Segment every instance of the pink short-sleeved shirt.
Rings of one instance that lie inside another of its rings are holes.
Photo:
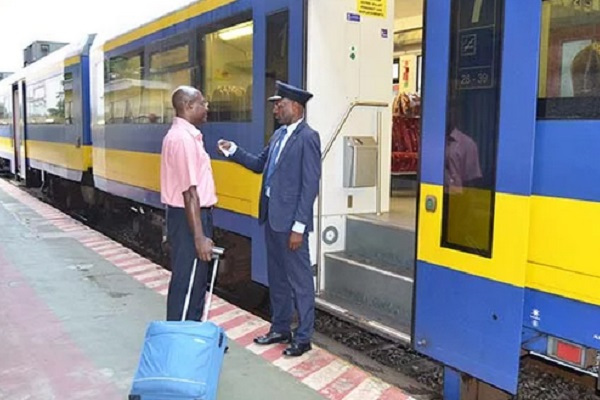
[[[192,186],[196,186],[201,207],[209,207],[217,204],[217,199],[210,158],[205,149],[201,132],[187,121],[175,116],[171,128],[163,139],[161,155],[161,202],[172,207],[185,208],[183,193]]]

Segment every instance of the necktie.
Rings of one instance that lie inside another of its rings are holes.
[[[276,164],[277,155],[279,151],[279,148],[283,139],[285,135],[284,136],[283,131],[279,136],[275,144],[275,146],[270,156],[268,165],[267,167],[265,185],[266,187],[270,187],[270,180]]]

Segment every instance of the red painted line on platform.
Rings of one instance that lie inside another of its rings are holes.
[[[106,239],[95,235],[85,238],[81,238],[80,237],[79,242],[86,245],[91,244],[98,243],[104,240]]]
[[[382,394],[379,398],[379,400],[408,400],[411,398],[405,394],[402,390],[396,387],[391,387]]]
[[[116,266],[126,271],[128,269],[126,268],[131,268],[139,266],[148,263],[148,260],[145,259],[140,256],[137,257],[132,259],[124,260],[120,260],[113,263]]]
[[[129,250],[123,247],[117,247],[115,248],[110,248],[99,250],[97,250],[97,253],[105,258],[116,255],[122,254],[126,254]]]
[[[313,373],[323,368],[329,364],[337,358],[330,353],[317,349],[316,349],[306,354],[309,354],[309,359],[290,369],[288,372],[297,378],[301,380]]]
[[[223,305],[216,308],[212,310],[210,310],[210,317],[212,317],[213,318],[231,311],[237,308],[237,307],[229,303],[227,303]]]
[[[112,263],[116,261],[121,261],[132,260],[140,256],[128,250],[129,251],[125,252],[105,257],[106,259]]]
[[[286,349],[288,345],[286,344],[278,344],[261,354],[261,357],[271,363],[280,358],[283,357],[282,352]]]
[[[93,245],[87,246],[96,252],[100,252],[102,250],[112,249],[116,249],[122,247],[122,246],[116,243],[109,240],[107,240],[107,241]]]
[[[157,271],[156,265],[148,263],[148,268],[139,271],[131,272],[127,272],[130,276],[135,277],[141,275],[146,274],[150,272]],[[141,267],[143,264],[139,266]]]
[[[25,399],[62,399],[66,400],[87,399],[116,399],[122,397],[114,384],[95,368],[93,364],[76,345],[62,327],[62,323],[40,298],[17,269],[8,263],[4,256],[0,252],[0,282],[5,283],[0,291],[0,320],[2,320],[2,339],[0,343],[0,387],[4,398]]]
[[[138,282],[139,281],[146,284],[148,283],[165,280],[166,279],[170,276],[159,272],[152,276],[141,279],[138,279]]]
[[[324,388],[319,391],[322,395],[331,400],[341,400],[364,381],[368,378],[368,374],[360,369],[353,367]]]
[[[254,316],[248,313],[249,314],[245,315],[238,316],[219,325],[226,331],[237,327],[255,318],[254,317]]]
[[[242,336],[235,341],[240,345],[244,347],[246,347],[254,343],[254,338],[267,334],[271,326],[267,325],[266,325],[246,334],[246,335]]]

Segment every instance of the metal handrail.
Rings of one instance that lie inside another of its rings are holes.
[[[352,111],[357,107],[365,107],[384,108],[388,107],[388,103],[382,102],[366,102],[356,101],[351,103],[346,112],[344,116],[341,120],[337,127],[322,153],[322,157],[321,158],[322,162],[325,160],[334,143],[337,139],[349,117]]]
[[[353,110],[358,107],[386,108],[390,105],[384,102],[368,101],[354,101],[349,106],[347,110],[324,149],[322,152],[321,165],[323,165],[333,145],[337,140],[341,132]],[[321,276],[322,236],[322,216],[323,179],[321,177],[319,186],[317,220],[317,260],[316,293],[319,294],[320,290]],[[377,169],[378,173],[376,193],[377,193],[377,211],[379,214],[380,206],[380,198],[381,160],[380,155],[377,159],[378,163]],[[378,112],[377,125],[377,140],[378,156],[381,152],[381,132],[382,128],[381,119],[381,112]]]

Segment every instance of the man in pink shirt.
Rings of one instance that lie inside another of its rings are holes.
[[[199,90],[188,86],[182,86],[175,90],[172,97],[172,103],[176,114],[171,127],[163,140],[161,155],[161,201],[166,205],[167,237],[171,250],[171,261],[172,275],[167,300],[167,320],[181,320],[186,296],[195,260],[198,259],[188,311],[184,319],[200,321],[202,317],[207,281],[208,264],[212,256],[212,207],[216,204],[217,200],[210,159],[205,149],[202,133],[195,127],[207,121],[208,104]]]

